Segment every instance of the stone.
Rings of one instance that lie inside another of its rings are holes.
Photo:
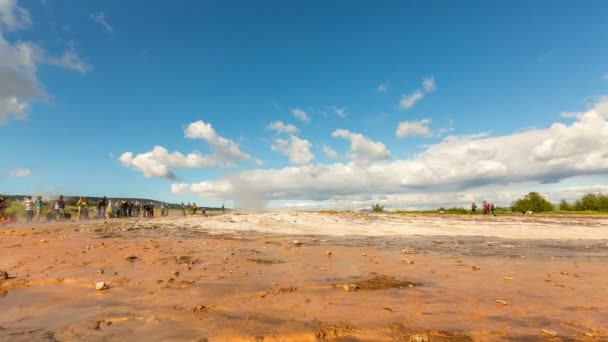
[[[302,242],[299,240],[293,240],[292,242],[294,246],[298,246],[298,247],[302,245]]]
[[[138,257],[134,255],[127,255],[123,258],[126,260],[133,261],[137,259]]]
[[[594,337],[596,336],[594,334],[590,332],[587,332],[583,334],[585,335],[585,336],[593,338]]]
[[[414,261],[407,258],[404,258],[402,261],[407,264],[414,264]]]
[[[179,276],[180,272],[178,271],[173,271],[172,274],[174,276]]]
[[[568,275],[569,273],[565,271],[561,271],[560,274],[563,275]]]
[[[358,290],[359,288],[359,286],[355,284],[346,284],[342,285],[342,287],[345,291],[349,292],[353,292]]]
[[[516,278],[506,276],[505,278],[504,276],[504,280],[506,281],[510,281],[515,279]]]
[[[102,281],[103,282],[99,282],[95,283],[95,286],[96,290],[102,291],[100,290],[105,290],[109,289],[109,285]]]
[[[475,271],[479,271],[480,269],[480,267],[476,265],[474,265],[473,267],[472,265],[472,270]]]
[[[541,329],[541,333],[548,336],[554,337],[558,336],[558,333],[556,331],[552,330],[545,329]]]
[[[505,300],[500,299],[496,299],[496,304],[504,306],[507,306],[508,304],[509,303]]]
[[[0,280],[5,280],[9,278],[9,276],[7,272],[5,271],[0,270]]]
[[[418,334],[414,335],[411,335],[409,341],[412,342],[428,342],[429,340],[427,336],[425,335]]]
[[[331,256],[332,254],[332,252],[331,251],[327,251],[324,253],[328,256]]]
[[[103,274],[104,272],[104,270],[102,269],[100,269],[98,270],[97,271],[98,274]]]

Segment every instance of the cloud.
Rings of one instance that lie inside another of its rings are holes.
[[[30,169],[24,168],[18,168],[13,170],[8,174],[12,177],[27,177],[31,175],[32,173]]]
[[[385,93],[389,90],[388,89],[389,86],[387,82],[383,82],[377,86],[377,92],[381,93]]]
[[[299,120],[306,123],[310,122],[310,119],[307,113],[297,108],[291,110],[292,115]]]
[[[177,177],[170,168],[200,168],[231,167],[235,166],[237,161],[249,160],[252,158],[248,154],[241,152],[237,144],[230,140],[220,136],[214,130],[211,125],[202,121],[197,121],[190,124],[184,131],[185,137],[189,139],[199,139],[205,141],[209,146],[212,153],[207,155],[196,152],[192,152],[186,155],[176,151],[171,153],[165,148],[161,146],[155,146],[151,151],[136,155],[131,152],[124,152],[118,159],[124,166],[143,173],[144,177],[154,177],[172,179],[176,179]]]
[[[289,140],[283,139],[276,139],[274,144],[271,146],[272,150],[282,154],[288,156],[289,160],[292,164],[301,165],[307,165],[311,163],[315,156],[311,153],[310,149],[313,145],[307,140],[298,138],[297,136],[291,135]]]
[[[422,90],[418,89],[411,93],[406,95],[402,95],[399,105],[400,109],[406,110],[411,108],[418,102],[424,98],[426,94],[432,92],[436,90],[436,85],[433,77],[423,78],[422,85]]]
[[[100,13],[91,14],[91,19],[98,24],[108,33],[113,33],[114,31],[113,27],[106,21],[105,14],[102,12],[98,12]]]
[[[417,90],[412,93],[408,95],[403,95],[400,101],[399,105],[401,109],[408,109],[412,107],[419,101],[424,98],[425,93],[420,90]]]
[[[46,99],[47,95],[37,77],[37,72],[40,65],[46,64],[77,71],[83,73],[91,69],[90,65],[82,61],[73,47],[68,48],[61,56],[50,56],[44,49],[35,43],[24,41],[11,42],[6,39],[2,30],[15,30],[27,28],[32,24],[29,13],[26,9],[17,6],[15,1],[9,0],[0,0],[0,124],[7,122],[10,118],[23,119],[28,117],[32,101]]]
[[[427,92],[432,92],[436,90],[436,85],[433,77],[428,77],[423,79],[423,83],[422,83],[424,91]]]
[[[406,121],[400,122],[395,133],[396,137],[402,138],[418,136],[431,136],[431,130],[428,125],[433,121],[429,118],[415,121]]]
[[[419,207],[424,203],[457,202],[462,205],[491,195],[492,199],[511,200],[513,196],[506,184],[522,184],[527,181],[540,186],[571,177],[605,174],[608,170],[608,97],[600,97],[574,122],[568,125],[557,122],[548,127],[495,137],[486,135],[448,136],[438,143],[429,145],[423,152],[410,158],[370,163],[360,163],[354,162],[296,166],[274,169],[260,169],[248,171],[222,178],[191,184],[174,184],[171,189],[175,193],[195,193],[209,199],[234,198],[245,183],[249,192],[257,194],[266,200],[311,201],[330,206],[337,203],[344,207],[354,208],[360,203],[367,204],[382,197],[384,203],[393,202],[415,207],[414,203],[420,200]],[[331,135],[356,140],[368,140],[345,130],[338,130]]]
[[[605,80],[608,80],[608,73],[605,73],[603,76],[604,81]]]
[[[32,22],[30,14],[26,9],[17,5],[17,0],[0,0],[0,30],[5,29],[9,31],[13,31],[28,28],[32,26]]]
[[[269,131],[270,130],[274,131],[278,133],[295,134],[299,132],[298,128],[295,126],[290,124],[286,124],[281,121],[275,121],[271,123],[266,127]]]
[[[347,117],[346,116],[346,112],[345,108],[337,107],[332,107],[332,109],[338,117],[343,118]]]
[[[391,158],[390,153],[384,144],[380,142],[375,142],[361,134],[357,133],[353,133],[344,129],[339,129],[332,132],[332,137],[348,139],[351,143],[349,157],[353,160],[364,161],[368,162],[380,160],[386,160]]]
[[[337,152],[328,146],[326,145],[324,145],[322,149],[327,158],[331,159],[332,160],[338,160],[340,157],[338,153],[339,152]]]

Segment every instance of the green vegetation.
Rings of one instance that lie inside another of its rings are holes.
[[[562,200],[560,204],[560,210],[569,211],[593,211],[608,212],[608,194],[592,194],[590,193],[583,196],[572,204],[567,203],[565,200]]]
[[[546,212],[553,211],[554,209],[553,205],[547,200],[537,192],[531,192],[523,197],[513,202],[512,206],[511,208],[513,212],[520,212],[522,213],[528,211],[537,212]]]
[[[384,212],[384,206],[380,206],[380,204],[374,204],[376,205],[372,205],[372,211],[376,213],[380,213]]]

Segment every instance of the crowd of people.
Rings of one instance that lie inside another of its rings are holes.
[[[105,196],[94,203],[90,205],[88,197],[79,197],[77,201],[69,203],[76,207],[77,217],[80,220],[86,220],[91,218],[89,214],[91,207],[96,208],[95,219],[110,218],[145,217],[154,217],[155,213],[155,202],[145,202],[137,200],[117,199],[109,199]],[[26,196],[21,203],[25,209],[25,216],[27,223],[36,220],[58,221],[71,219],[72,214],[66,211],[67,202],[64,196],[60,195],[56,199],[49,202],[50,205],[46,214],[43,214],[44,203],[41,196],[37,196],[34,201],[31,196]],[[199,209],[195,202],[185,204],[183,202],[179,205],[183,216],[189,215],[196,215],[200,212],[201,216],[208,216],[204,207]],[[6,215],[6,210],[10,205],[9,200],[0,194],[0,221],[5,222],[9,222],[15,219],[14,214],[10,217]],[[160,216],[168,216],[170,207],[169,203],[160,202]],[[224,213],[224,206],[222,203],[222,213]]]
[[[485,201],[484,201],[482,205],[483,215],[487,215],[490,214],[495,215],[495,211],[496,207],[495,207],[494,203],[489,203]],[[471,215],[476,215],[477,211],[477,205],[473,202],[471,205]]]

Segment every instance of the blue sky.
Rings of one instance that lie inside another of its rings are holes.
[[[0,60],[0,68],[18,72],[0,74],[0,133],[6,149],[0,164],[0,192],[14,193],[76,194],[149,197],[176,202],[196,200],[204,204],[230,203],[242,189],[277,205],[354,207],[380,201],[390,206],[415,207],[459,203],[487,192],[501,192],[500,200],[507,202],[521,190],[536,187],[555,194],[565,189],[592,187],[603,191],[607,184],[605,163],[581,164],[608,152],[602,140],[606,131],[601,96],[608,93],[608,27],[605,23],[606,1],[467,1],[304,2],[286,1],[146,1],[118,1],[0,0],[0,54],[13,57]],[[434,146],[451,149],[445,137],[465,137],[482,133],[464,146],[469,157],[471,145],[495,146],[492,137],[518,138],[517,132],[539,130],[545,139],[522,144],[522,154],[554,144],[594,146],[590,151],[574,149],[569,164],[578,166],[566,169],[562,154],[538,157],[530,164],[500,160],[497,151],[510,148],[499,144],[494,152],[468,163],[459,156],[432,155],[447,161],[438,167],[433,159],[419,159]],[[189,166],[152,156],[137,165],[120,158],[127,151],[135,158],[157,146],[186,155],[199,150],[199,155],[225,159],[221,152],[213,154],[208,140],[184,138],[186,128],[199,120],[212,126],[215,135],[232,141],[244,157],[229,161],[230,167]],[[357,180],[381,167],[385,177],[423,172],[420,176],[381,184],[363,182],[364,190],[349,189],[349,185],[309,193],[306,181],[282,178],[288,170],[343,179],[331,165],[345,166]],[[560,116],[565,112],[590,112],[603,118],[591,126],[599,131],[587,132],[570,126],[584,119]],[[466,178],[457,174],[461,164],[490,168],[487,172]],[[277,120],[297,126],[298,133],[277,133],[266,127]],[[146,170],[160,164],[176,176],[159,173],[145,178]],[[547,172],[520,174],[520,165],[530,165]],[[340,156],[334,161],[323,153],[323,145],[335,150]],[[309,123],[293,116],[294,109],[307,113]],[[28,87],[15,90],[16,76],[27,81]],[[556,122],[571,128],[568,132],[549,129]],[[419,98],[408,106],[401,102],[418,91]],[[282,183],[266,193],[265,182]],[[442,192],[448,200],[427,197]],[[237,188],[237,180],[247,179],[248,185]],[[401,122],[408,123],[400,135],[396,132]],[[384,152],[373,149],[373,143],[383,144]],[[584,140],[590,133],[597,141]],[[250,181],[259,183],[249,190]],[[333,134],[342,129],[349,134]]]

